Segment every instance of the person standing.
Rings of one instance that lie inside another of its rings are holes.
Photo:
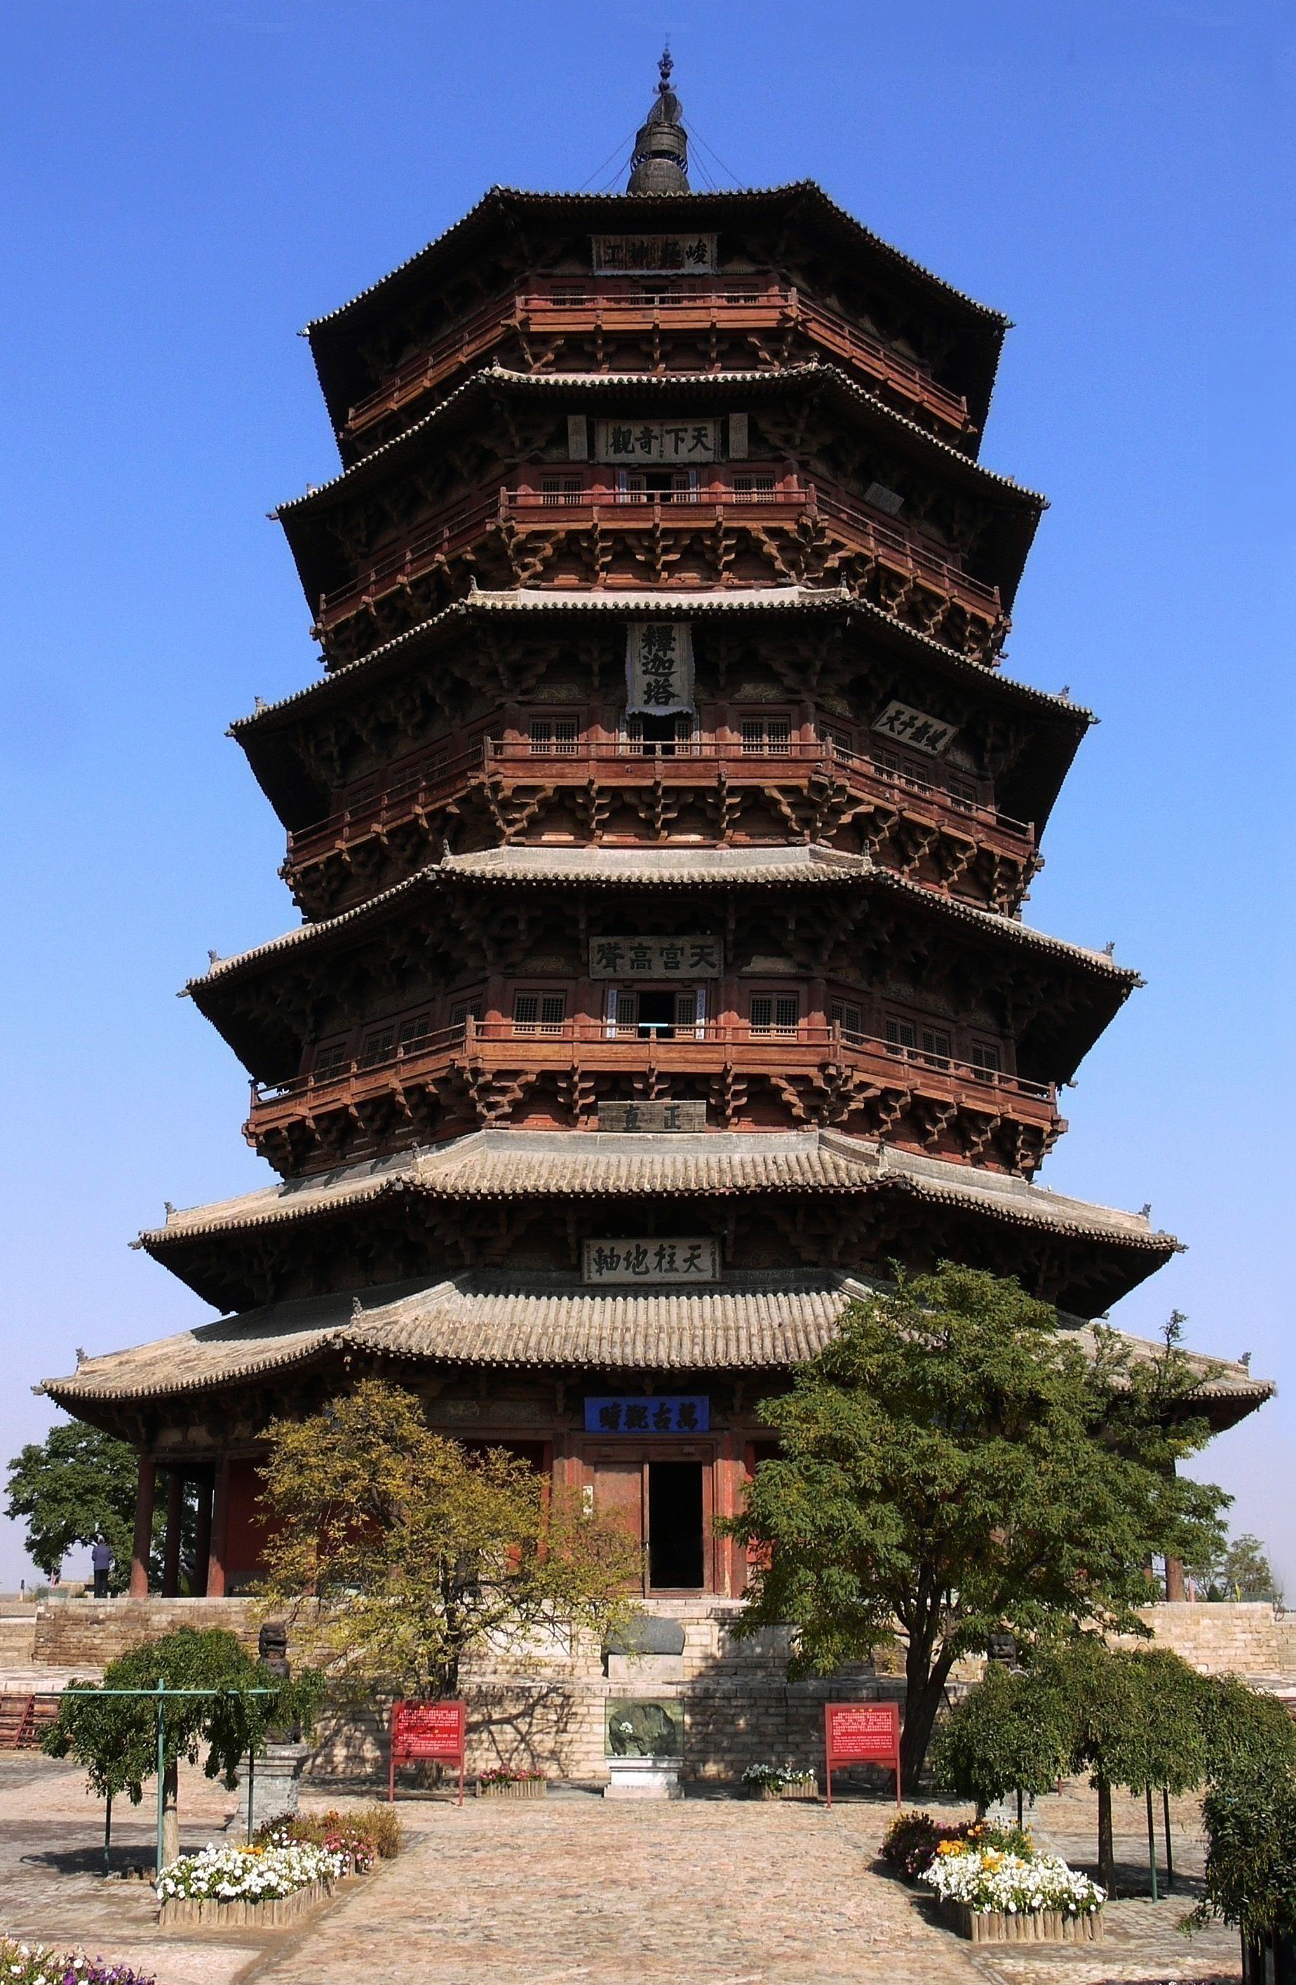
[[[112,1561],[112,1552],[102,1533],[99,1533],[92,1547],[91,1560],[93,1571],[95,1600],[108,1598],[108,1587],[109,1571]]]

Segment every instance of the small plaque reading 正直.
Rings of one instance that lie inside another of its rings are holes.
[[[600,1131],[619,1133],[668,1133],[702,1131],[706,1130],[706,1105],[703,1100],[684,1101],[655,1101],[645,1102],[619,1101],[601,1102],[598,1106],[598,1127]]]

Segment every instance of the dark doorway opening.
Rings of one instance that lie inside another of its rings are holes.
[[[702,1463],[650,1461],[648,1465],[649,1489],[649,1584],[652,1589],[700,1589],[704,1586],[703,1473]]]
[[[672,990],[662,991],[642,990],[638,993],[637,1024],[639,1038],[674,1038],[676,1019],[676,995]]]

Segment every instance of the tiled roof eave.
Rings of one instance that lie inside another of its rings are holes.
[[[833,588],[817,593],[793,586],[782,588],[753,588],[703,596],[682,592],[530,592],[478,593],[459,600],[332,673],[230,722],[228,734],[238,739],[272,727],[285,715],[312,700],[321,701],[351,686],[356,676],[455,622],[483,615],[608,612],[629,616],[646,613],[669,618],[724,613],[857,614],[952,667],[998,693],[1074,719],[1078,730],[1097,722],[1093,711],[1001,673],[891,616],[874,603]]]
[[[673,195],[626,195],[616,196],[542,192],[495,185],[461,218],[386,274],[342,304],[306,324],[305,335],[340,321],[436,251],[446,248],[457,235],[480,223],[491,207],[504,208],[508,203],[539,209],[584,206],[589,210],[605,207],[610,197],[646,207],[659,200],[703,201],[720,207],[755,203],[798,194],[809,197],[871,249],[968,312],[1002,337],[1012,322],[1005,314],[976,300],[872,232],[824,192],[814,180],[804,179],[769,187]]]
[[[584,394],[605,397],[624,392],[636,397],[682,397],[755,392],[774,396],[779,390],[823,384],[900,431],[974,485],[1016,499],[1020,507],[1039,516],[1049,499],[985,465],[935,436],[850,379],[833,365],[815,362],[779,368],[712,373],[647,374],[633,373],[522,373],[491,363],[482,366],[424,415],[319,486],[276,505],[273,514],[281,520],[307,514],[368,479],[374,465],[393,453],[410,447],[472,396],[479,396],[493,388],[523,395],[553,396]]]
[[[933,892],[893,872],[838,855],[820,862],[771,862],[761,867],[673,869],[653,866],[653,849],[644,849],[644,869],[637,873],[622,868],[588,869],[576,874],[559,865],[547,871],[542,863],[473,867],[473,856],[452,858],[419,870],[388,889],[331,918],[302,925],[261,945],[214,964],[208,972],[188,981],[183,992],[197,998],[271,958],[307,945],[314,947],[366,922],[381,923],[392,905],[415,890],[464,883],[480,887],[615,889],[786,888],[859,886],[867,883],[937,915],[1025,948],[1057,957],[1129,990],[1143,983],[1137,971],[1116,965],[1109,956],[1038,932],[1016,920]]]

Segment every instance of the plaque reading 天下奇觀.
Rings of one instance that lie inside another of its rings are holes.
[[[682,1285],[717,1281],[720,1270],[720,1243],[712,1237],[633,1238],[588,1240],[583,1243],[582,1278],[585,1283],[606,1284]]]
[[[697,467],[722,460],[722,427],[719,418],[687,416],[672,419],[622,420],[597,419],[594,424],[594,460],[604,464],[627,467]]]

